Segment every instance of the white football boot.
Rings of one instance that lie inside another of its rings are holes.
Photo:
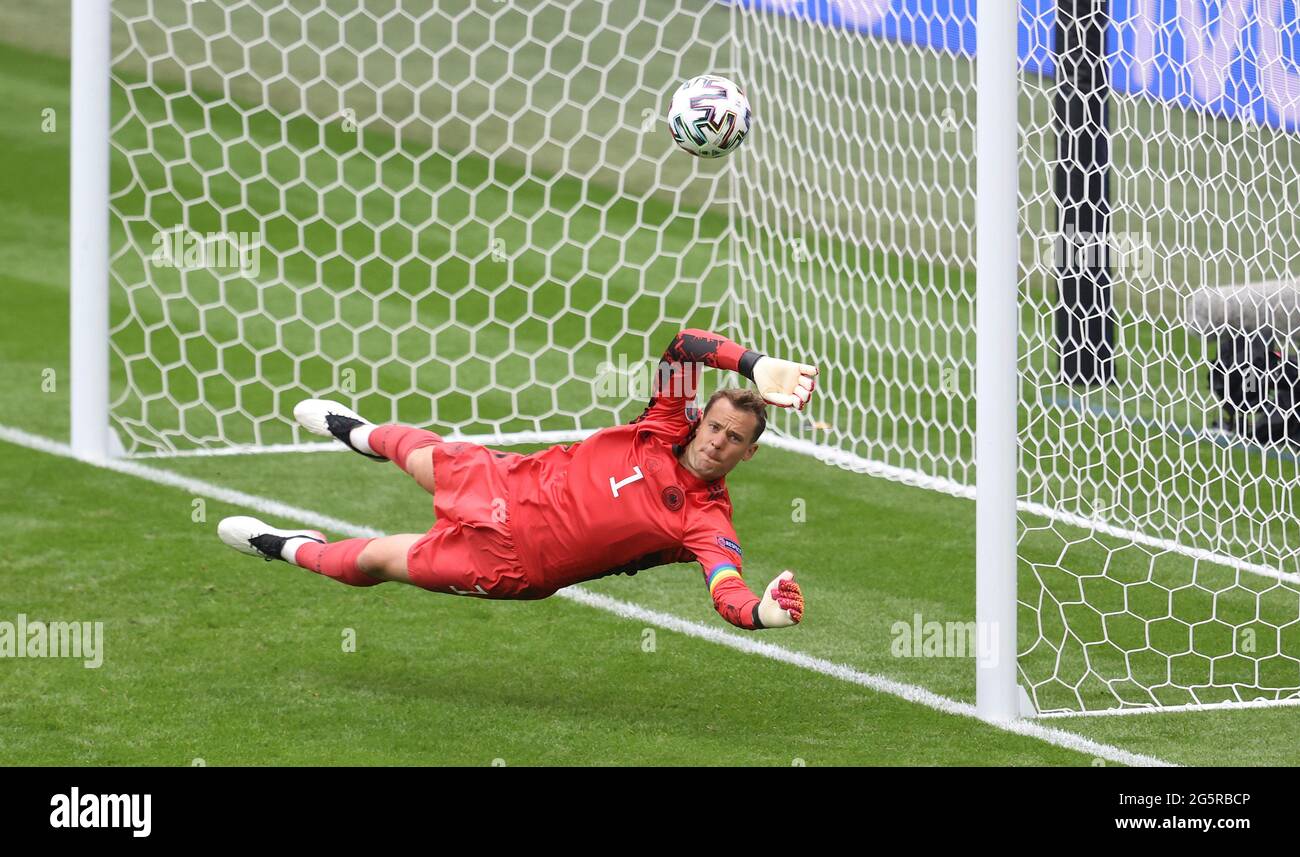
[[[384,457],[376,454],[367,446],[363,447],[354,442],[352,438],[353,431],[358,428],[374,428],[372,424],[362,418],[352,410],[338,403],[321,399],[310,399],[299,402],[294,409],[294,419],[310,432],[316,435],[335,438],[354,451],[374,460],[387,461]]]
[[[300,545],[299,540],[307,540],[324,544],[328,540],[320,531],[281,529],[274,528],[255,518],[247,516],[236,516],[223,519],[218,526],[218,535],[225,544],[244,554],[261,557],[267,560],[280,559],[292,563],[292,555],[285,556],[286,546],[291,546],[294,553]]]

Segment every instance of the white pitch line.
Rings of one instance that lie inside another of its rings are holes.
[[[351,451],[340,443],[332,442],[290,443],[271,444],[255,447],[238,445],[226,447],[160,451],[136,453],[131,455],[131,460],[172,459],[243,456],[256,454],[260,455],[290,453],[310,453]]]
[[[346,446],[333,441],[234,446],[146,452],[131,454],[132,460],[198,458],[276,454],[288,453],[349,452]],[[594,429],[580,430],[541,430],[469,435],[454,432],[439,435],[448,442],[470,442],[490,447],[537,443],[546,444],[570,443],[583,440],[595,433]]]
[[[320,529],[348,533],[356,537],[373,537],[384,535],[380,531],[355,525],[348,522],[309,510],[179,475],[171,472],[120,459],[90,460],[75,455],[69,445],[11,427],[0,425],[0,440],[54,455],[76,459],[90,465],[129,475],[159,484],[177,488],[187,492],[234,505],[255,508],[268,514],[296,521]]]
[[[1019,511],[1077,528],[1110,536],[1201,561],[1287,583],[1300,584],[1300,574],[1287,572],[1268,565],[1250,562],[1226,555],[1187,546],[1175,540],[1156,537],[1139,531],[1114,525],[1100,518],[1092,518],[1054,508],[1041,503],[1019,500],[1016,505]],[[911,486],[937,491],[956,497],[976,500],[976,488],[947,478],[931,476],[918,471],[877,462],[857,455],[802,439],[777,437],[765,442],[775,447],[813,456],[819,460],[855,472],[879,477]]]
[[[969,718],[1007,732],[1032,738],[1063,748],[1128,766],[1175,766],[1164,760],[1132,752],[1029,720],[990,722],[979,719],[974,705],[945,697],[916,685],[908,684],[731,632],[646,608],[576,587],[559,590],[557,596],[625,618],[649,624],[746,653],[816,672],[948,714]],[[301,508],[128,461],[116,460],[88,460],[74,455],[69,445],[11,427],[0,426],[0,440],[49,454],[70,458],[95,466],[281,518],[355,537],[375,537],[379,531]]]
[[[556,593],[578,603],[604,610],[624,618],[646,623],[743,652],[805,669],[855,684],[948,714],[970,718],[1003,731],[1034,738],[1056,746],[1127,765],[1147,767],[1174,767],[1173,763],[1101,743],[1077,734],[1025,719],[1003,722],[982,721],[978,716],[975,705],[945,697],[920,686],[901,682],[732,632],[645,608],[577,587],[572,587]]]
[[[1300,698],[1289,697],[1278,699],[1265,699],[1230,701],[1211,703],[1190,703],[1168,706],[1134,706],[1097,710],[1075,711],[1054,711],[1038,713],[1037,717],[1041,719],[1064,719],[1080,717],[1105,717],[1143,715],[1155,713],[1201,712],[1217,710],[1241,711],[1272,708],[1300,706]]]

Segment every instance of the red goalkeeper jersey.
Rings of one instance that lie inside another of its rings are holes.
[[[541,575],[548,587],[558,588],[609,574],[628,573],[669,563],[698,561],[717,610],[728,622],[743,628],[758,628],[757,599],[741,579],[742,553],[731,519],[732,508],[724,478],[705,483],[676,460],[700,415],[692,412],[700,364],[737,371],[752,379],[752,367],[760,356],[719,335],[697,330],[683,330],[662,357],[651,403],[633,423],[605,428],[580,443],[553,447],[527,456],[510,455],[506,461],[511,528],[521,560]]]

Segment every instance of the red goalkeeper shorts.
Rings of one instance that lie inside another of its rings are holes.
[[[520,561],[512,535],[507,510],[508,487],[504,465],[519,454],[496,452],[474,443],[440,443],[433,448],[435,526],[409,549],[407,561],[411,582],[427,590],[496,599],[539,599],[551,595],[555,590],[541,586]]]

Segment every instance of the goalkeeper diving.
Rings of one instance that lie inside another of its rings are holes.
[[[251,556],[282,560],[354,587],[399,581],[437,592],[495,599],[541,599],[577,582],[679,562],[698,562],[715,609],[731,624],[744,629],[788,627],[801,621],[805,601],[791,571],[783,571],[756,597],[742,579],[742,550],[735,531],[725,476],[742,461],[752,459],[766,425],[766,405],[804,409],[816,385],[816,367],[762,355],[714,333],[689,328],[677,334],[661,358],[650,403],[632,423],[605,428],[578,443],[554,446],[528,455],[499,451],[469,442],[449,442],[431,431],[394,424],[374,425],[342,405],[314,398],[296,405],[294,418],[310,432],[335,438],[364,457],[396,464],[432,495],[436,524],[426,533],[329,541],[317,531],[274,528],[245,515],[222,520],[217,531],[226,544]],[[734,370],[755,383],[757,391],[732,388],[715,391],[700,414],[693,404],[701,367]]]

